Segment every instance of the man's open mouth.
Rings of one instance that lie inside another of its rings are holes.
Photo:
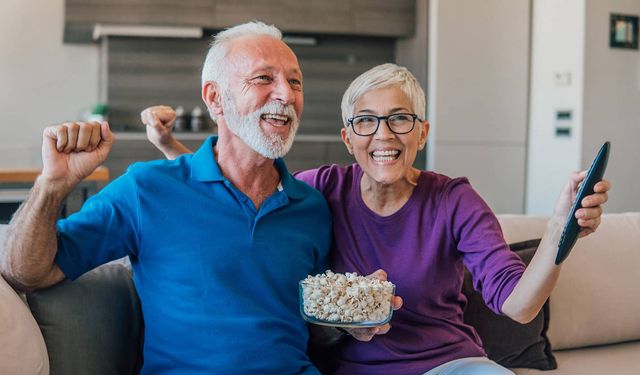
[[[261,115],[261,120],[264,120],[270,124],[274,126],[285,126],[289,124],[290,120],[289,116],[278,114],[265,114]]]

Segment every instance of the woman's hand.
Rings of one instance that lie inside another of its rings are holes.
[[[165,155],[166,158],[172,160],[185,153],[191,153],[191,151],[174,138],[172,129],[177,117],[176,113],[170,106],[151,106],[141,112],[141,120],[146,126],[146,132],[148,140]]]
[[[581,228],[580,237],[583,237],[595,232],[601,221],[602,210],[602,206],[608,199],[608,192],[611,188],[611,183],[607,180],[603,180],[594,185],[594,194],[585,197],[581,203],[583,207],[576,211],[576,217],[578,220],[578,224]],[[571,174],[569,181],[565,186],[556,204],[554,211],[554,220],[564,226],[567,216],[574,201],[581,183],[587,175],[587,170],[580,172],[575,172]]]
[[[379,335],[386,334],[390,330],[391,326],[388,322],[386,324],[379,326],[375,327],[363,328],[347,328],[345,329],[351,336],[360,341],[369,342],[375,335]],[[383,281],[387,281],[387,275],[385,271],[380,269],[366,277],[373,277]],[[397,296],[393,296],[392,306],[394,311],[400,309],[403,302],[401,297]]]

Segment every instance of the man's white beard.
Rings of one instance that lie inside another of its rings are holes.
[[[278,102],[273,101],[266,104],[257,110],[247,115],[240,115],[235,104],[235,97],[226,89],[223,98],[224,116],[229,130],[244,141],[249,147],[264,157],[271,159],[282,157],[287,154],[292,145],[299,125],[299,121],[292,105],[284,105]],[[284,137],[277,134],[266,135],[260,125],[261,116],[268,113],[273,114],[281,114],[289,117],[289,124],[284,126],[289,126],[289,135]]]

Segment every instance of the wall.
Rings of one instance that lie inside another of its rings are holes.
[[[0,6],[0,111],[2,118],[0,125],[0,167],[36,166],[41,165],[40,150],[42,129],[49,124],[77,118],[83,108],[91,107],[97,101],[98,87],[98,50],[95,45],[71,46],[62,44],[64,0],[1,0]]]
[[[605,2],[597,0],[586,0],[586,35],[584,109],[584,118],[581,162],[583,167],[588,167],[591,159],[604,140],[610,140],[612,145],[608,169],[605,175],[614,185],[605,211],[609,212],[640,211],[640,169],[638,165],[640,158],[640,50],[609,49],[608,25],[610,12],[640,16],[640,0],[609,0]]]
[[[545,215],[551,214],[556,200],[561,190],[566,183],[570,172],[580,168],[582,123],[584,64],[584,54],[585,42],[584,37],[585,9],[584,0],[534,0],[533,5],[530,113],[528,143],[526,212],[530,214]],[[556,122],[556,113],[558,111],[571,111],[573,117],[570,124],[564,124]],[[571,136],[556,136],[555,131],[556,125],[571,125]]]
[[[468,176],[473,185],[497,213],[522,213],[524,208],[525,160],[528,101],[530,0],[488,0],[479,2],[472,0],[431,0],[429,11],[429,117],[431,124],[429,168],[451,176]]]
[[[599,147],[608,139],[612,144],[609,164],[605,177],[614,183],[606,212],[640,211],[640,169],[636,166],[640,156],[640,135],[640,51],[609,48],[609,13],[640,15],[640,3],[636,0],[567,0],[560,2],[552,0],[534,0],[531,113],[530,121],[527,192],[527,214],[551,214],[559,191],[566,182],[570,171],[588,168]],[[555,114],[556,109],[572,109],[574,114],[572,138],[554,136]],[[571,73],[571,84],[561,84],[554,79],[557,73]]]

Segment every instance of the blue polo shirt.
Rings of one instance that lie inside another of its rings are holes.
[[[195,154],[182,156],[172,161],[156,161],[132,164],[128,171],[86,202],[81,211],[57,223],[59,238],[56,262],[68,278],[74,279],[96,266],[127,255],[131,257],[135,284],[141,301],[145,324],[144,357],[143,374],[318,374],[306,355],[308,332],[298,308],[298,281],[325,268],[331,237],[330,211],[320,193],[290,175],[281,159],[274,161],[281,177],[281,186],[256,210],[252,202],[223,176],[215,160],[213,151],[217,138],[209,137]]]

